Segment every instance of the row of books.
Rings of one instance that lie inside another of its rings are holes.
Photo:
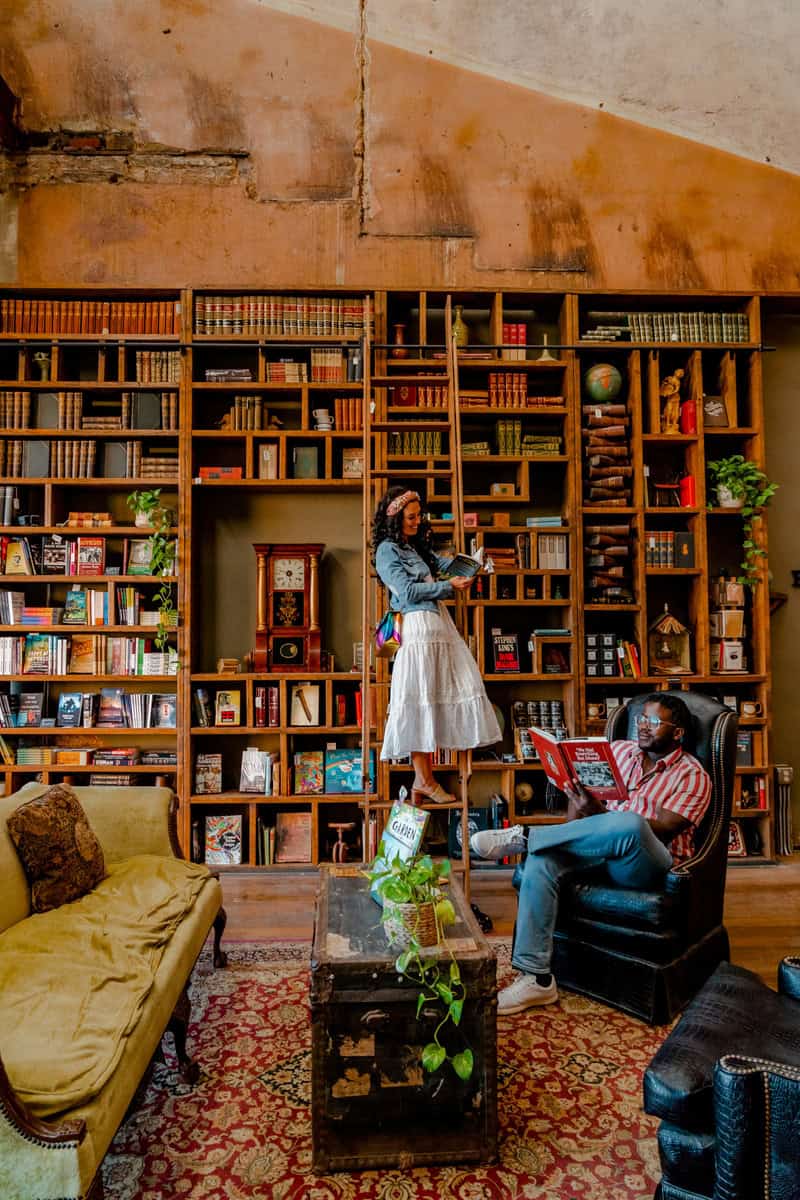
[[[170,335],[178,332],[180,324],[180,301],[150,301],[78,299],[45,299],[8,297],[0,299],[0,331],[7,333],[96,334],[102,335],[125,334],[161,334]]]
[[[362,754],[360,748],[350,749],[329,748],[324,750],[297,751],[294,755],[294,794],[324,794],[328,795],[361,793],[364,789],[362,779]],[[375,752],[369,751],[369,789],[375,790]]]
[[[264,751],[257,747],[248,747],[242,751],[238,781],[240,791],[247,794],[280,795],[283,781],[280,757],[271,751]],[[194,786],[197,795],[221,794],[223,790],[223,758],[220,752],[198,753],[195,759]]]
[[[0,473],[9,478],[66,479],[96,477],[97,445],[96,439],[46,440],[0,439]],[[104,445],[100,474],[101,478],[126,478],[147,477],[173,481],[178,479],[178,460],[177,447],[161,447],[144,453],[142,442],[137,439],[118,443],[109,442]]]
[[[361,396],[347,396],[334,398],[334,420],[335,428],[340,431],[360,431],[363,427],[362,400]]]
[[[347,382],[346,357],[340,348],[324,349],[312,349],[310,353],[312,382],[329,383]]]
[[[487,402],[489,407],[510,408],[523,408],[527,406],[527,398],[528,380],[527,373],[514,371],[488,372],[487,387],[488,391]]]
[[[596,324],[581,335],[581,341],[604,341],[627,340],[639,342],[746,343],[750,340],[749,316],[745,313],[739,312],[722,313],[717,312],[611,312],[587,314]]]
[[[443,452],[441,432],[428,430],[418,430],[404,431],[394,430],[389,433],[388,451],[389,455],[416,456],[441,456]],[[467,447],[471,444],[465,442],[462,446],[462,454],[468,455]]]
[[[57,704],[56,726],[65,728],[76,727],[113,727],[142,729],[149,728],[176,728],[177,699],[175,693],[130,692],[124,687],[101,688],[98,692],[60,692]],[[27,721],[26,724],[41,724],[42,713],[40,704],[37,721]],[[42,693],[22,693],[20,697],[20,713],[22,709],[21,698],[25,695],[34,696]],[[18,725],[24,722],[17,720]]]
[[[364,333],[366,301],[360,297],[259,295],[199,295],[195,297],[194,331],[198,334],[237,334],[250,336],[292,334],[313,336],[340,335],[346,338],[360,337]]]
[[[223,417],[221,424],[222,430],[261,430],[264,417],[263,397],[259,395],[244,395],[238,394],[233,397],[233,402],[228,411]]]
[[[644,561],[646,566],[693,568],[695,564],[694,532],[665,530],[657,531],[649,530],[645,535]]]
[[[518,322],[502,322],[502,337],[501,358],[505,360],[519,361],[525,359],[527,355],[527,324]]]
[[[177,653],[171,649],[163,652],[155,651],[153,639],[140,637],[89,635],[29,634],[0,637],[0,674],[62,675],[71,674],[96,675],[112,674],[126,676],[171,675],[177,673],[178,664]]]
[[[167,350],[143,350],[135,352],[135,362],[136,382],[181,383],[181,351]]]
[[[0,426],[4,429],[23,429],[30,428],[31,408],[31,392],[26,390],[0,391]]]
[[[107,541],[103,536],[81,535],[75,538],[67,538],[60,534],[49,534],[40,538],[0,536],[0,575],[24,575],[45,574],[75,576],[98,576],[108,573],[119,573],[120,566],[111,567],[107,566]],[[127,538],[123,540],[121,568],[124,574],[147,575],[151,572],[151,544],[148,538]],[[80,623],[78,613],[83,603],[78,594],[69,602],[77,611],[70,619]],[[11,593],[10,605],[18,604],[19,593]]]
[[[585,669],[588,677],[610,677],[623,676],[637,679],[641,674],[641,661],[638,647],[636,642],[621,638],[614,632],[599,632],[585,635],[584,642]]]
[[[388,402],[390,406],[413,408],[447,408],[448,395],[447,384],[443,377],[443,384],[404,384],[393,385],[388,388]]]
[[[312,859],[312,825],[311,812],[276,812],[273,824],[259,814],[256,821],[256,837],[255,858],[257,865],[269,865],[273,863],[310,863]],[[243,861],[243,817],[239,813],[207,814],[204,823],[204,846],[201,842],[201,825],[199,820],[192,822],[192,860],[198,862],[202,861],[211,866],[240,865]]]
[[[221,689],[215,693],[213,708],[207,688],[196,686],[193,693],[193,706],[196,725],[201,728],[216,726],[239,726],[242,719],[240,691]],[[322,724],[320,705],[321,687],[315,683],[291,684],[289,703],[290,707],[290,725],[310,728]],[[254,725],[259,728],[278,728],[280,724],[279,685],[255,685],[254,692]],[[362,696],[360,686],[351,693],[334,692],[331,724],[338,726],[362,723]]]

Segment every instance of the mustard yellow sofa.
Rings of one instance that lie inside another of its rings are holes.
[[[73,789],[103,850],[106,875],[87,895],[47,912],[32,913],[29,885],[7,828],[7,818],[18,805],[47,791],[41,785],[29,784],[12,796],[0,798],[0,1197],[5,1200],[98,1200],[103,1196],[100,1164],[167,1030],[173,1033],[182,1076],[193,1083],[199,1070],[186,1055],[185,1036],[189,1013],[187,983],[199,953],[213,927],[215,966],[226,964],[220,941],[225,922],[220,883],[204,866],[183,862],[177,842],[174,794],[167,788],[77,787]]]

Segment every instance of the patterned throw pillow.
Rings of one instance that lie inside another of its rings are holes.
[[[105,875],[104,857],[100,843],[90,827],[86,815],[75,794],[64,785],[54,785],[47,792],[19,806],[7,819],[7,826],[31,887],[32,907],[35,912],[44,912],[80,897],[93,888]]]

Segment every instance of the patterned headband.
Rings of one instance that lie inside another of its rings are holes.
[[[420,497],[418,493],[412,490],[403,493],[390,502],[387,508],[387,516],[393,517],[402,511],[408,503],[414,500],[420,501]]]

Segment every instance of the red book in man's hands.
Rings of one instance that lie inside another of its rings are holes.
[[[578,783],[597,801],[605,805],[611,802],[619,803],[627,799],[628,793],[621,776],[609,742],[605,737],[593,737],[558,740],[549,732],[532,726],[530,735],[546,775],[559,790],[564,791],[566,786]]]

